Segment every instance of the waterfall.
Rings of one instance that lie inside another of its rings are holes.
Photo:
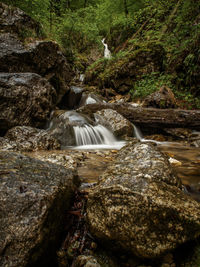
[[[83,82],[84,81],[85,75],[84,74],[80,74],[79,79],[80,82]]]
[[[143,136],[141,132],[140,129],[133,124],[134,132],[135,137],[139,140],[142,141],[143,139],[144,141]]]
[[[105,40],[105,38],[104,38],[101,40],[104,46],[104,57],[107,58],[111,58],[111,53],[109,49],[108,50],[108,45],[104,42]]]
[[[104,126],[100,125],[93,126],[88,124],[86,124],[82,126],[75,126],[73,127],[76,141],[76,144],[80,150],[81,148],[85,149],[89,149],[106,148],[112,149],[111,148],[115,149],[119,149],[126,144],[125,143],[124,141],[117,141],[117,140],[113,134],[106,128]]]

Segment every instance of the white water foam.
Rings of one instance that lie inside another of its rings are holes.
[[[115,137],[108,129],[101,125],[91,126],[93,125],[86,124],[83,126],[75,126],[73,127],[75,135],[76,140],[76,144],[77,146],[73,148],[76,149],[119,149],[125,145],[126,143],[123,141],[118,141]]]
[[[105,38],[104,38],[101,40],[104,46],[104,56],[105,58],[109,58],[110,60],[111,56],[111,53],[109,49],[108,50],[108,45],[104,42],[105,40]]]

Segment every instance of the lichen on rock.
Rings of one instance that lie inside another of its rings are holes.
[[[194,239],[200,235],[200,207],[198,203],[189,197],[178,187],[179,181],[174,175],[167,159],[163,154],[152,145],[148,144],[137,144],[132,146],[130,144],[122,149],[115,161],[105,172],[101,177],[99,185],[92,190],[89,195],[87,210],[87,218],[92,234],[98,239],[114,249],[122,249],[140,257],[147,258],[155,258],[175,248],[179,245],[189,240]]]

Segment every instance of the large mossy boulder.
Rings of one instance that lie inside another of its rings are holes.
[[[0,245],[0,266],[18,267],[31,266],[57,266],[54,261],[55,253],[63,228],[65,222],[66,224],[65,215],[70,206],[71,198],[76,187],[77,181],[76,175],[73,171],[58,165],[41,161],[12,152],[5,152],[0,152]]]
[[[113,88],[116,92],[121,93],[125,93],[130,91],[134,86],[135,82],[142,78],[142,76],[149,74],[153,72],[158,72],[162,71],[163,67],[163,60],[165,56],[165,52],[163,48],[160,44],[150,42],[139,46],[135,46],[134,50],[129,52],[125,52],[118,56],[111,58],[110,60],[106,59],[102,61],[97,62],[87,70],[85,80],[89,85],[97,85],[101,88]]]
[[[38,75],[34,73],[0,73],[0,131],[2,132],[7,130],[15,126],[20,125],[38,127],[43,127],[50,113],[54,106],[56,95],[55,89],[47,82],[47,80]]]
[[[194,239],[200,235],[200,205],[184,193],[179,186],[179,181],[174,175],[167,159],[157,148],[149,144],[141,144],[131,145],[129,144],[120,151],[116,160],[105,172],[100,179],[99,185],[90,192],[87,207],[87,218],[92,234],[98,239],[111,248],[116,249],[122,249],[140,257],[147,258],[155,258],[173,249],[187,241]]]

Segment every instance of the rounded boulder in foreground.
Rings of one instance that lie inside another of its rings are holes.
[[[107,170],[102,176],[100,183],[89,195],[87,210],[87,217],[92,234],[111,248],[122,249],[141,257],[146,258],[155,258],[175,248],[186,241],[194,239],[200,235],[200,204],[186,195],[176,185],[179,181],[174,177],[169,165],[164,155],[153,146],[149,144],[137,144],[133,146],[127,146],[121,150],[116,160]]]

